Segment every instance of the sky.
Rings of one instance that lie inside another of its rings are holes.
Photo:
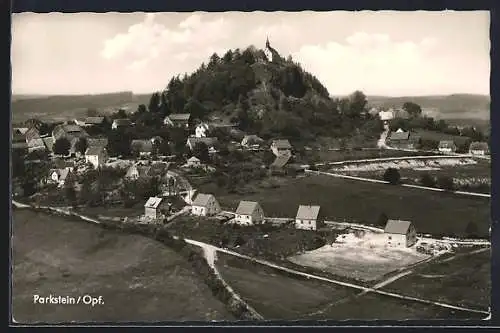
[[[12,93],[17,94],[92,94],[122,91],[132,91],[137,94],[163,90],[172,76],[194,71],[215,52],[222,55],[229,49],[244,49],[250,45],[264,49],[267,36],[272,46],[284,57],[290,56],[320,80],[332,95],[345,95],[359,89],[368,95],[401,96],[434,95],[458,93],[489,94],[490,60],[489,11],[401,12],[391,11],[325,12],[303,12],[141,13],[27,13],[13,14],[11,55],[12,73]]]

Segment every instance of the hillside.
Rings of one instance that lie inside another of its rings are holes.
[[[376,96],[368,96],[368,101],[371,106],[384,107],[401,107],[404,103],[409,101],[420,105],[429,116],[444,119],[481,119],[485,120],[489,119],[490,101],[490,97],[486,95],[462,94],[451,94],[453,95],[429,96],[412,96],[398,97]]]

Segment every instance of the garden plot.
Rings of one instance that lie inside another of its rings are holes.
[[[473,158],[440,158],[438,159],[434,159],[418,160],[414,159],[402,160],[398,160],[383,162],[352,163],[338,167],[334,167],[330,169],[333,172],[338,172],[342,171],[346,172],[351,171],[377,171],[384,170],[388,168],[405,169],[425,169],[438,170],[443,167],[470,165],[478,164]]]
[[[336,275],[344,276],[364,281],[371,281],[379,279],[388,273],[422,261],[431,258],[431,255],[422,254],[416,251],[416,246],[409,248],[398,248],[388,247],[385,242],[384,234],[380,234],[367,232],[363,235],[351,233],[338,236],[336,242],[324,246],[318,249],[288,258],[291,262],[299,265],[306,266],[326,271]]]

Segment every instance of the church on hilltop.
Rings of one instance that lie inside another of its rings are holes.
[[[281,58],[278,52],[270,45],[269,39],[267,36],[266,41],[264,52],[267,62],[274,63],[280,62]]]

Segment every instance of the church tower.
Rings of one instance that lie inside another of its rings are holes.
[[[268,37],[266,39],[266,43],[265,47],[264,52],[268,61],[271,62],[273,61],[273,54],[271,50],[271,48]]]

